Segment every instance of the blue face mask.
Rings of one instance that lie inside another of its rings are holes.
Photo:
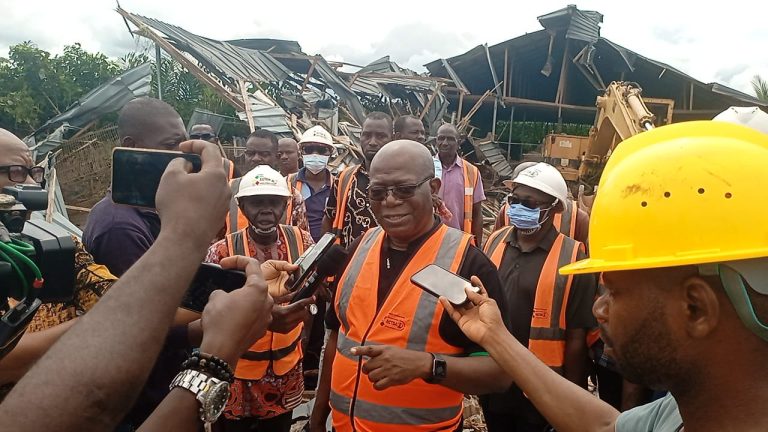
[[[519,203],[517,204],[510,204],[507,211],[510,222],[515,228],[523,230],[538,230],[541,226],[540,220],[541,210],[537,208],[531,209]]]

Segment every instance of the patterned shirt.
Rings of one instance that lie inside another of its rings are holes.
[[[106,267],[95,263],[91,254],[86,251],[78,237],[72,236],[75,246],[75,253],[74,262],[75,268],[74,297],[69,301],[57,303],[43,303],[28,327],[28,332],[35,332],[47,329],[69,321],[89,311],[114,283],[117,279]]]
[[[353,243],[354,240],[367,230],[378,225],[370,206],[367,194],[367,190],[369,183],[369,176],[363,165],[357,171],[352,181],[350,192],[350,196],[343,205],[347,206],[341,234],[341,246],[346,247]],[[325,211],[325,216],[332,220],[335,219],[338,205],[338,200],[339,176],[337,176],[333,183]]]
[[[283,414],[293,409],[301,403],[301,399],[304,389],[302,364],[300,360],[297,365],[282,376],[275,375],[272,368],[268,368],[264,377],[258,380],[247,380],[236,378],[230,389],[230,396],[223,415],[228,419],[253,418],[267,419]],[[288,256],[287,245],[281,231],[278,229],[278,239],[273,245],[260,245],[253,240],[252,236],[248,235],[248,249],[252,253],[251,257],[263,262],[270,259],[287,261]],[[230,256],[226,237],[210,246],[205,261],[217,264],[224,258]],[[305,249],[312,245],[313,241],[309,232],[302,230],[302,240]]]

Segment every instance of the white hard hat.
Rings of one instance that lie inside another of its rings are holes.
[[[724,121],[750,127],[758,131],[768,134],[768,115],[757,107],[731,107],[716,116],[713,120],[718,121]]]
[[[242,177],[237,194],[234,197],[238,199],[246,196],[271,195],[287,197],[291,196],[286,180],[279,172],[266,165],[260,165],[250,171]]]
[[[527,168],[520,172],[514,180],[514,184],[524,185],[541,191],[555,198],[565,206],[567,201],[568,192],[566,183],[561,173],[553,166],[543,162],[539,162],[532,166]]]
[[[325,145],[333,148],[333,143],[331,134],[322,127],[318,125],[311,128],[304,132],[300,141],[299,140],[299,145],[307,143],[317,143]]]

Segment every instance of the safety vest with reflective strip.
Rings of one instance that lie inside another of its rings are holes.
[[[464,232],[472,233],[472,223],[474,200],[474,191],[476,186],[481,180],[479,170],[472,164],[466,160],[462,159],[464,183],[464,214],[462,227]]]
[[[471,235],[443,225],[426,240],[401,273],[381,307],[376,308],[382,245],[386,234],[381,227],[371,228],[365,233],[339,282],[334,305],[340,324],[336,353],[332,371],[330,402],[335,430],[340,432],[355,431],[363,432],[426,431],[454,431],[462,418],[462,394],[443,386],[430,384],[418,379],[407,384],[376,391],[367,376],[361,374],[361,359],[351,354],[350,348],[361,345],[386,345],[423,352],[441,353],[448,356],[461,354],[463,350],[449,344],[439,334],[439,324],[444,310],[435,297],[425,292],[410,282],[411,276],[429,264],[436,264],[454,273],[458,272],[471,240]]]
[[[229,183],[232,194],[229,211],[225,222],[227,235],[249,227],[249,222],[238,206],[235,196],[239,190],[242,177],[231,179]],[[280,224],[292,225],[293,203],[293,195],[294,189],[291,189],[292,196],[288,199],[286,210],[283,214]]]
[[[584,250],[583,244],[559,232],[541,270],[536,290],[530,331],[528,348],[542,361],[556,371],[562,374],[565,355],[565,342],[567,302],[573,282],[573,275],[565,276],[559,274],[558,269],[576,261],[578,252]],[[512,238],[514,227],[504,227],[492,233],[487,242],[484,251],[495,265],[500,267],[507,244]]]
[[[553,224],[559,232],[569,237],[574,238],[576,231],[576,224],[578,212],[578,203],[575,201],[566,201],[565,210],[561,213],[555,214],[553,218]],[[510,226],[510,222],[507,210],[509,207],[509,203],[504,203],[501,209],[505,226]],[[568,223],[563,224],[563,221],[568,221]]]
[[[265,335],[254,343],[240,358],[235,369],[235,376],[240,379],[251,380],[257,380],[263,378],[269,366],[279,376],[286,374],[302,360],[301,335],[303,324],[299,324],[296,328],[286,334],[275,333],[267,331]],[[295,226],[279,225],[279,232],[286,244],[288,255],[285,259],[289,262],[293,262],[304,253],[304,246],[301,230]],[[244,229],[226,236],[230,256],[238,255],[254,257],[248,245],[248,230]]]
[[[350,198],[355,176],[361,166],[357,165],[358,166],[348,167],[338,174],[337,198],[336,205],[336,214],[332,224],[331,232],[337,235],[337,243],[340,241],[347,209],[347,203]]]

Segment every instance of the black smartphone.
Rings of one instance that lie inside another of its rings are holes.
[[[201,313],[205,307],[212,292],[218,289],[228,292],[238,289],[244,286],[247,278],[244,272],[235,270],[227,270],[215,264],[206,263],[202,263],[199,268],[181,304],[182,308]]]
[[[294,281],[290,289],[293,292],[303,287],[315,270],[321,257],[330,250],[336,240],[336,235],[332,233],[325,233],[317,243],[305,251],[295,262],[299,267],[293,275]]]
[[[162,176],[168,165],[173,159],[181,157],[191,162],[193,167],[193,172],[200,171],[202,164],[201,158],[198,154],[169,151],[127,148],[118,147],[113,150],[112,159],[112,198],[113,202],[137,207],[154,209],[156,207],[155,200],[156,193]]]
[[[436,297],[442,296],[447,298],[450,303],[454,305],[461,305],[469,301],[464,288],[469,288],[476,292],[480,292],[478,288],[473,286],[471,282],[435,264],[431,264],[416,273],[410,278],[411,282],[430,294]]]

